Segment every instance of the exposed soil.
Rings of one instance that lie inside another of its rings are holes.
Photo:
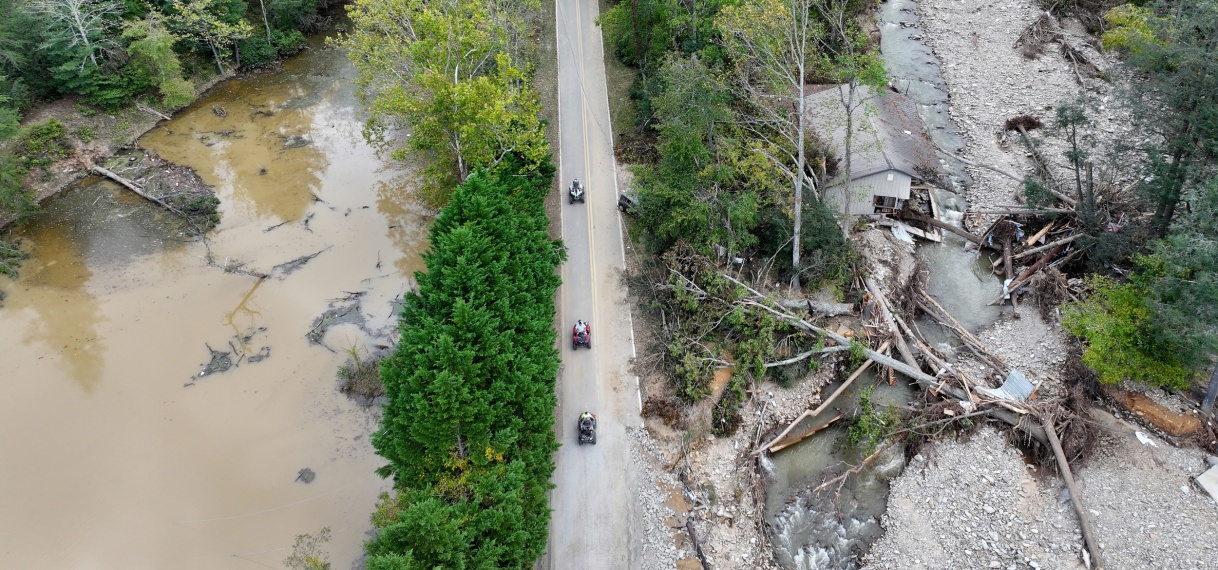
[[[54,118],[63,123],[74,151],[72,155],[50,165],[44,170],[37,170],[27,175],[26,185],[35,191],[39,202],[57,193],[71,184],[90,174],[88,167],[93,164],[99,164],[122,149],[132,147],[141,136],[155,127],[164,119],[133,106],[114,113],[101,112],[80,103],[78,97],[72,96],[43,104],[29,111],[23,119],[22,125],[30,125]],[[230,73],[202,78],[195,85],[200,98],[211,88],[236,74]],[[0,218],[0,229],[13,221]]]

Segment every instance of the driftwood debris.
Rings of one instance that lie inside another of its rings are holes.
[[[1038,253],[1052,249],[1057,246],[1070,243],[1084,236],[1082,233],[1078,233],[1071,236],[1040,246],[1026,250],[1014,256],[1013,259],[1018,260],[1024,259],[1032,256]]]
[[[768,449],[772,454],[785,448],[796,444],[827,428],[844,417],[844,414],[839,414],[829,420],[824,424],[813,428],[803,433],[792,436],[785,440],[774,442]]]
[[[981,238],[954,225],[939,220],[933,217],[923,214],[911,211],[902,211],[899,215],[903,218],[916,221],[954,233],[978,245],[982,245],[982,240]]]
[[[1009,369],[999,356],[990,351],[977,337],[970,332],[930,295],[923,290],[918,292],[921,298],[918,303],[923,312],[947,328],[953,331],[964,342],[966,347],[994,369],[1005,374]]]
[[[1013,295],[1017,288],[1025,284],[1029,278],[1040,270],[1054,257],[1064,250],[1068,243],[1059,243],[1034,264],[1018,276],[1006,289],[1007,293],[998,297],[988,304],[992,305],[1002,304],[1008,293]]]
[[[817,416],[824,410],[842,393],[867,369],[873,364],[873,360],[869,358],[844,381],[842,385],[837,388],[832,395],[813,410],[806,410],[788,424],[787,428],[781,432],[764,445],[759,446],[752,454],[757,455],[766,450],[777,451],[774,447],[780,442],[804,419]],[[885,341],[877,351],[884,352],[890,345],[890,341]],[[789,443],[781,447],[786,447]]]
[[[140,196],[161,206],[185,219],[189,220],[189,216],[158,198],[144,192],[140,186],[131,181],[124,178],[109,170],[97,165],[92,165],[91,171],[108,178],[131,190]]]
[[[1096,529],[1073,477],[1071,469],[1053,424],[1049,419],[1042,417],[1041,424],[1053,450],[1063,479],[1070,494],[1071,501],[1079,517],[1083,536],[1090,554],[1093,567],[1097,570],[1103,570],[1100,546],[1098,542],[1098,533]]]
[[[1025,240],[1025,247],[1031,247],[1049,233],[1056,224],[1056,220],[1049,223],[1043,228]]]
[[[918,364],[907,344],[901,331],[898,327],[894,318],[888,302],[882,291],[875,284],[870,277],[864,279],[864,283],[867,289],[875,299],[880,310],[881,316],[888,326],[892,334],[898,351],[905,363],[916,368]]]
[[[144,112],[157,116],[164,120],[171,120],[171,117],[167,115],[149,107],[142,105],[137,104],[137,109]]]

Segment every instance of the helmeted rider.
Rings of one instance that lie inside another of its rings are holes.
[[[578,179],[574,179],[572,185],[572,189],[580,189],[581,187],[580,183]]]

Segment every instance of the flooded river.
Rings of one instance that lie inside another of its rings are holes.
[[[372,473],[381,464],[368,443],[378,417],[337,392],[336,371],[351,350],[365,354],[394,331],[394,303],[420,264],[430,216],[412,193],[409,174],[377,156],[360,137],[362,118],[352,90],[353,68],[342,54],[315,37],[309,49],[273,73],[227,82],[141,139],[140,145],[170,161],[191,167],[217,190],[224,219],[205,244],[178,236],[164,212],[108,182],[91,179],[51,200],[43,215],[14,231],[31,255],[16,282],[0,276],[0,289],[9,294],[0,313],[0,455],[0,559],[4,568],[116,569],[145,568],[280,568],[296,536],[329,527],[334,537],[326,547],[336,568],[348,568],[359,556],[376,495],[390,486]],[[311,335],[317,319],[338,299],[353,298],[361,319]],[[200,377],[213,352],[229,352],[232,369]],[[321,252],[300,268],[281,264]],[[304,467],[317,474],[310,484],[297,479]],[[271,275],[264,279],[226,268]]]

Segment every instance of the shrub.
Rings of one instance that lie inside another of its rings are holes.
[[[1191,372],[1176,356],[1177,352],[1169,348],[1173,341],[1170,331],[1156,330],[1152,322],[1152,312],[1147,300],[1149,290],[1139,282],[1120,283],[1106,277],[1095,275],[1087,280],[1092,292],[1085,301],[1064,304],[1063,326],[1072,334],[1084,340],[1086,345],[1081,360],[1096,371],[1102,384],[1115,384],[1127,379],[1152,385],[1173,388],[1187,388]]]
[[[272,33],[272,44],[277,51],[282,56],[287,56],[297,53],[305,48],[307,44],[307,38],[300,31],[293,29],[288,30],[274,30]]]
[[[261,35],[254,35],[239,42],[239,50],[243,66],[250,68],[262,68],[272,65],[276,60],[276,52],[275,47],[268,43],[265,37]]]
[[[190,103],[194,98],[194,86],[188,81],[180,77],[166,80],[159,85],[159,90],[161,95],[162,105],[171,111],[178,109]]]
[[[872,400],[875,386],[868,386],[859,393],[859,407],[858,414],[850,425],[847,434],[847,444],[858,449],[865,455],[870,455],[880,443],[892,435],[900,424],[900,417],[896,409],[889,407],[877,407]]]
[[[23,184],[26,168],[16,156],[5,153],[0,155],[0,215],[11,216],[21,219],[37,211],[38,206],[33,192]]]
[[[63,124],[55,118],[50,118],[42,122],[31,125],[25,128],[18,138],[16,152],[21,155],[22,166],[27,169],[38,167],[44,168],[55,161],[68,156],[72,149],[68,142],[66,130]],[[9,164],[9,173],[13,172]]]

